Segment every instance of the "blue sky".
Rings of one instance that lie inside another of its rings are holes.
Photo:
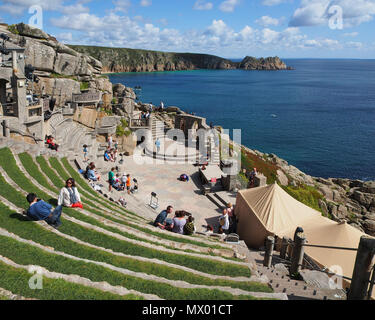
[[[111,0],[107,1],[87,0],[1,0],[0,4],[0,21],[10,24],[21,22],[39,25],[48,33],[65,43],[148,49],[164,51],[208,53],[230,58],[241,58],[247,55],[258,56],[272,56],[277,55],[283,58],[375,58],[375,41],[374,32],[375,0]],[[41,15],[37,14],[36,8],[41,10]]]

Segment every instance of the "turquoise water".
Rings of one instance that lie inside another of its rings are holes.
[[[300,60],[285,60],[287,64],[294,67],[294,71],[277,71],[207,70],[149,73],[124,73],[110,76],[112,83],[122,83],[128,87],[142,86],[142,91],[140,99],[144,102],[152,102],[158,106],[161,100],[168,106],[179,106],[185,111],[207,118],[207,123],[212,122],[227,129],[242,129],[242,145],[268,153],[274,153],[308,174],[321,177],[341,177],[375,181],[375,60]]]

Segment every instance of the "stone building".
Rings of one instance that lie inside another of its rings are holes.
[[[36,139],[44,139],[44,108],[49,106],[49,100],[41,99],[34,99],[33,95],[27,95],[29,81],[26,77],[25,72],[25,49],[12,44],[7,46],[3,40],[0,53],[0,119],[3,127],[2,134],[6,136],[13,134]]]

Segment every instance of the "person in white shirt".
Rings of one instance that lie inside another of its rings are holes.
[[[61,206],[75,208],[83,208],[81,201],[80,195],[77,188],[76,189],[75,181],[73,178],[69,178],[66,182],[66,184],[64,188],[62,188],[58,199],[58,206]]]
[[[229,221],[228,210],[226,209],[223,210],[223,214],[224,215],[220,216],[219,220],[220,224],[219,233],[228,233],[229,229]]]

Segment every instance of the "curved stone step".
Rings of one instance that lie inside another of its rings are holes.
[[[38,248],[49,253],[65,257],[73,260],[80,261],[87,263],[95,264],[120,273],[145,280],[154,281],[167,284],[176,287],[180,288],[193,289],[204,289],[225,291],[234,295],[253,295],[253,293],[251,292],[236,288],[227,287],[223,286],[216,286],[200,285],[188,283],[184,281],[178,280],[171,280],[153,275],[142,273],[135,272],[127,269],[116,267],[112,265],[102,262],[86,259],[79,258],[75,256],[70,255],[63,252],[56,251],[52,248],[49,248],[29,240],[22,239],[22,238],[10,233],[4,229],[0,228],[0,235],[8,237],[18,241]],[[258,297],[267,297],[265,298],[275,297],[275,294],[257,292]],[[133,291],[133,294],[143,295],[143,293]]]

